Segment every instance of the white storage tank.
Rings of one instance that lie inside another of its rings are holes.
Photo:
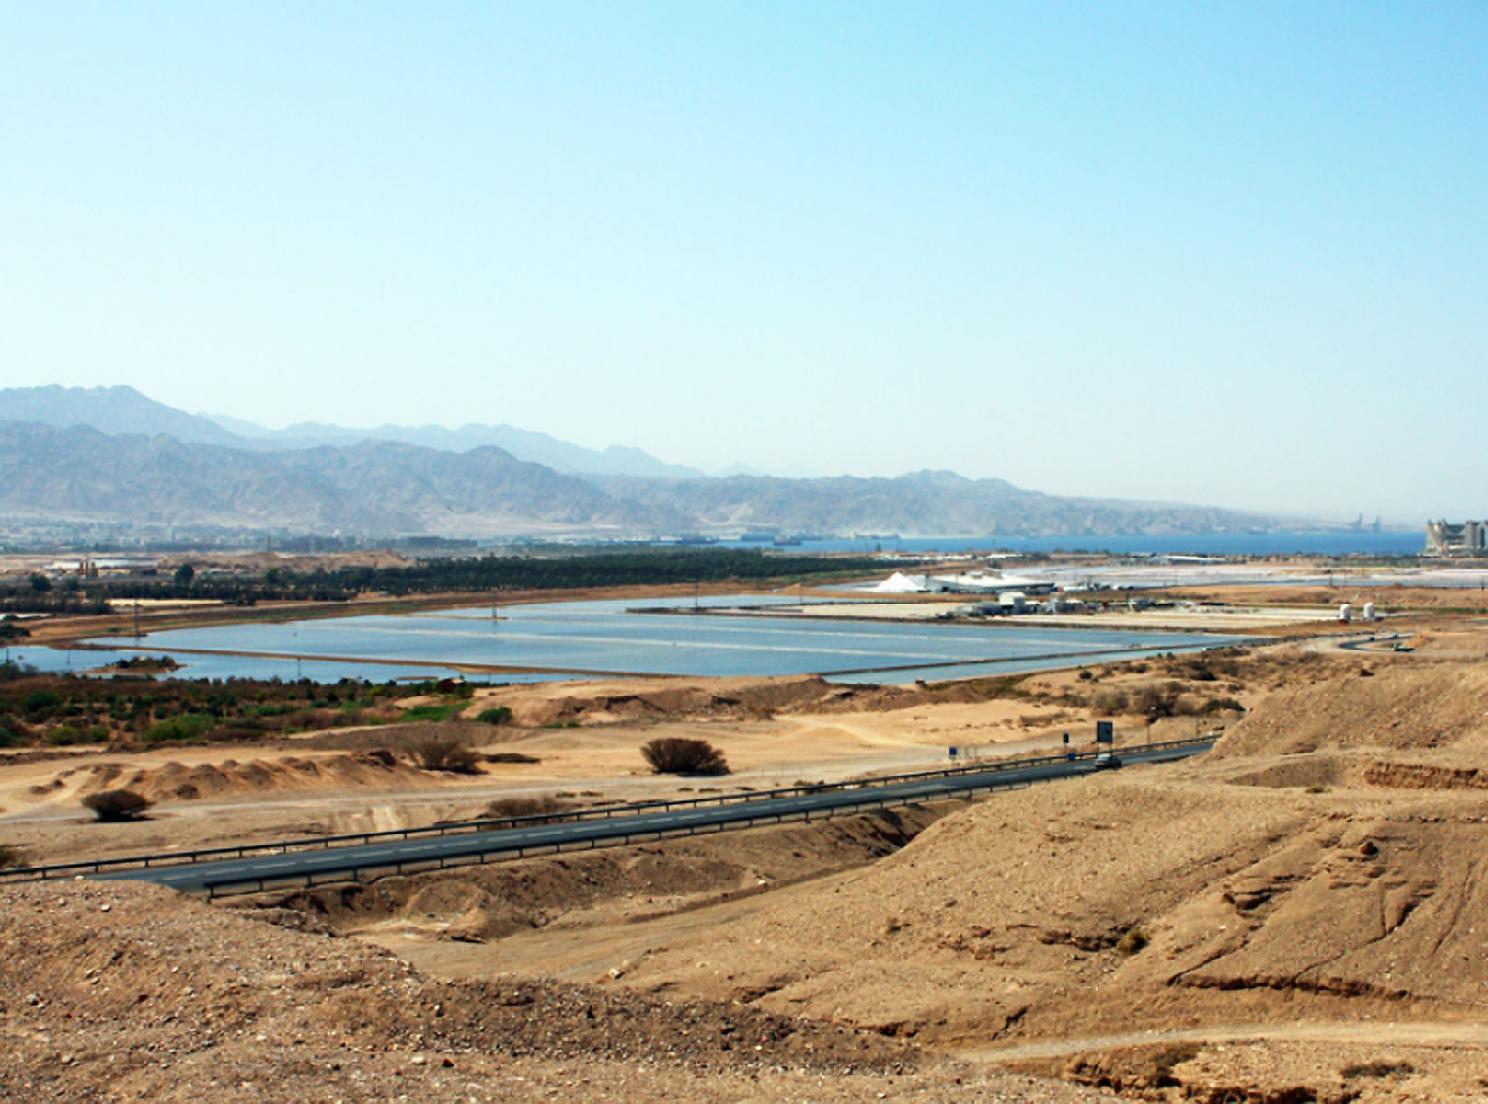
[[[1340,623],[1350,623],[1353,618],[1353,609],[1351,604],[1347,603],[1340,604],[1338,615],[1338,619]]]
[[[1375,604],[1370,602],[1364,604],[1362,611],[1362,617],[1365,622],[1374,622],[1378,619]]]

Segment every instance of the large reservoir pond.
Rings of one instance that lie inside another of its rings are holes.
[[[128,651],[171,655],[184,665],[177,675],[190,678],[275,677],[332,681],[345,677],[383,681],[394,678],[433,677],[460,670],[482,680],[523,681],[617,675],[758,676],[820,674],[838,681],[887,683],[974,677],[1108,661],[1165,651],[1187,651],[1239,643],[1237,638],[1196,634],[1041,628],[1036,616],[973,624],[811,619],[794,614],[735,616],[691,612],[691,598],[645,602],[682,613],[636,613],[634,599],[503,606],[497,620],[488,606],[388,616],[361,616],[164,631],[126,642],[110,637],[92,642],[110,651],[24,649],[24,660],[50,671],[95,668]],[[707,599],[703,607],[796,605],[794,598],[751,595]]]

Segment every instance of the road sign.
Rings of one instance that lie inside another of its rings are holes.
[[[1096,743],[1114,744],[1114,727],[1113,722],[1105,720],[1096,722]]]
[[[955,759],[958,755],[958,746],[948,746],[948,754],[950,758]]]

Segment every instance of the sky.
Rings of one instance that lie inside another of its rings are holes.
[[[828,474],[950,469],[1046,491],[1405,521],[1488,512],[1488,6],[1480,3],[674,3],[34,3],[0,4],[0,386],[128,384],[172,405],[275,425],[504,422],[592,446],[630,443],[675,463]]]

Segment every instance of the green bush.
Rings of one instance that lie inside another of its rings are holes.
[[[61,698],[55,693],[49,690],[37,689],[29,693],[23,701],[22,708],[27,715],[33,718],[38,718],[49,714],[56,710],[61,704]]]
[[[448,720],[460,710],[461,706],[457,703],[449,703],[434,705],[422,705],[411,707],[404,712],[403,719],[409,721],[425,721],[440,722]]]
[[[107,742],[110,732],[105,726],[95,725],[84,727],[69,725],[63,725],[47,731],[45,738],[47,743],[54,746],[68,746]]]
[[[511,709],[504,705],[485,709],[478,713],[475,719],[479,722],[494,725],[502,725],[510,723],[513,715]]]
[[[15,747],[20,746],[25,743],[24,738],[18,733],[6,726],[0,724],[0,748]]]
[[[149,727],[145,733],[145,739],[150,742],[179,741],[201,739],[211,730],[215,722],[210,715],[189,713],[176,715],[157,722]]]

